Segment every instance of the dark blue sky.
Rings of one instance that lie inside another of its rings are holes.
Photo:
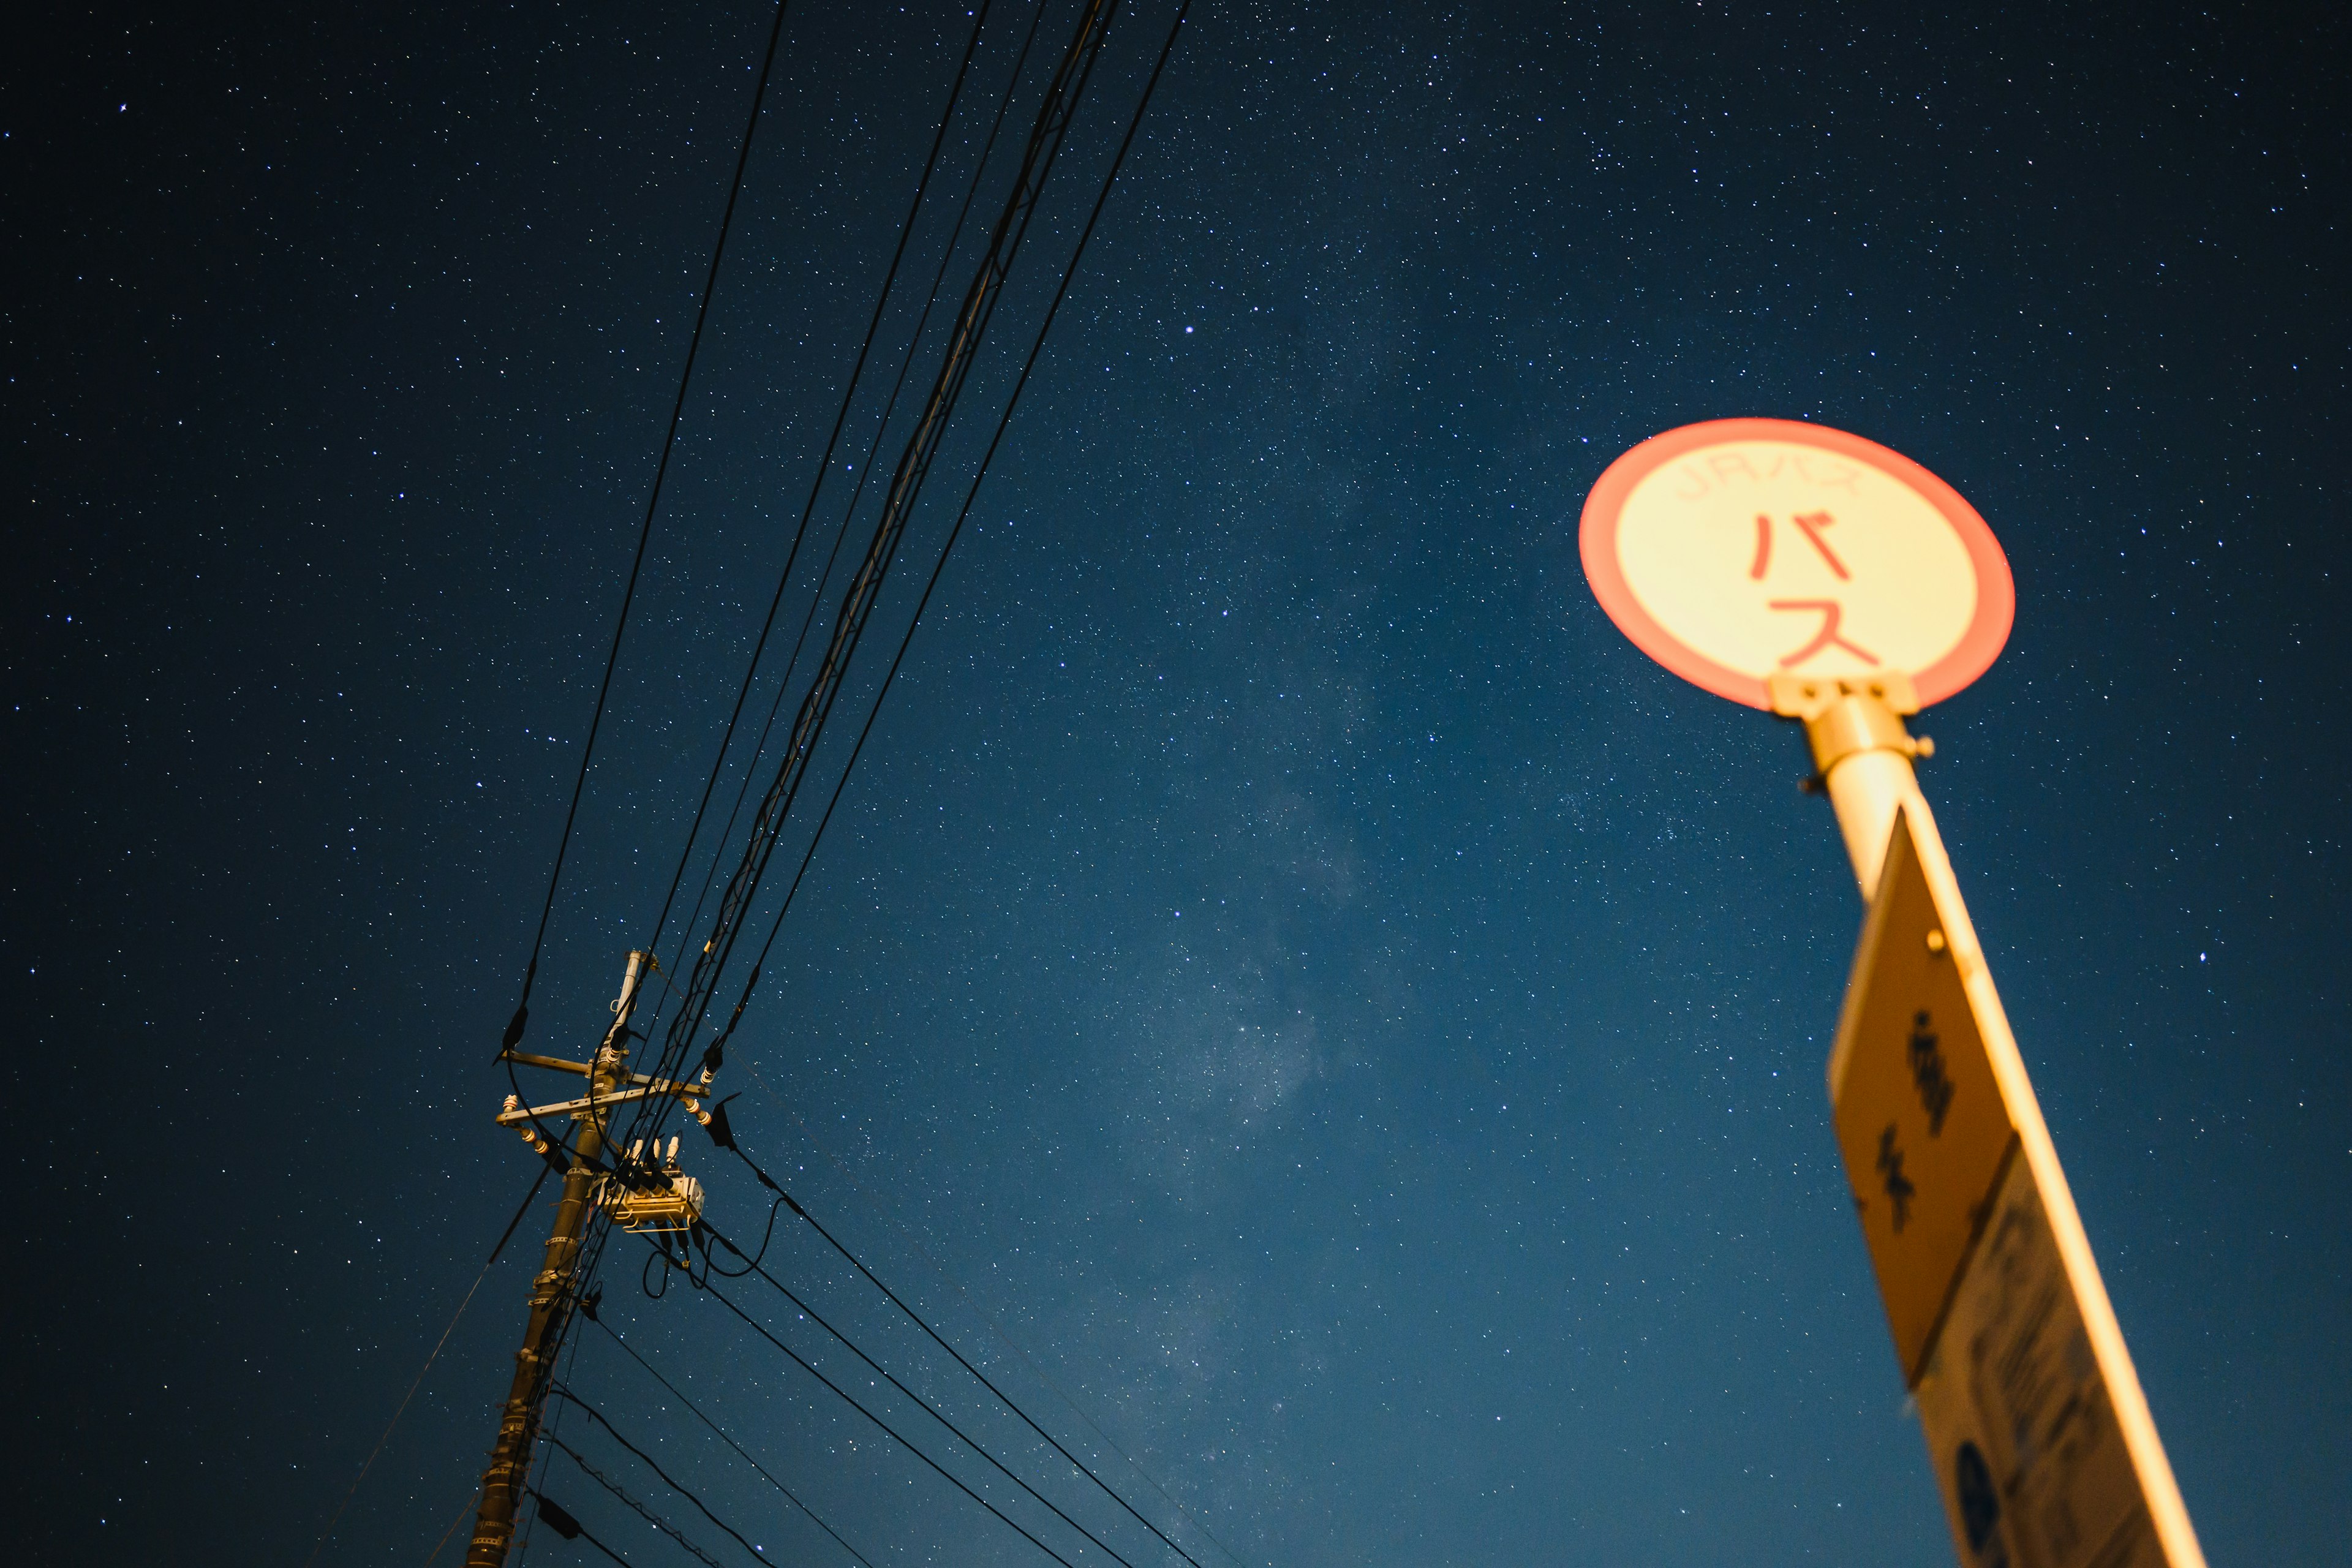
[[[1824,1060],[1861,909],[1796,730],[1676,682],[1625,644],[1585,588],[1575,519],[1620,451],[1661,428],[1711,416],[1816,419],[1892,446],[1977,506],[2019,583],[2017,630],[2000,662],[1916,727],[1939,742],[1926,782],[2204,1546],[2215,1564],[2321,1563],[2352,1532],[2352,1068],[2334,929],[2348,851],[2343,19],[2319,8],[1967,7],[1964,16],[1727,6],[1408,10],[1201,4],[730,1058],[745,1147],[1063,1438],[1208,1563],[1224,1561],[1038,1379],[1039,1368],[1240,1560],[1323,1563],[1950,1562],[1951,1548],[1896,1370],[1825,1114]],[[4,922],[17,1069],[16,1534],[37,1561],[302,1563],[512,1215],[530,1153],[491,1125],[511,1010],[749,99],[768,13],[91,14],[14,50],[1,105],[12,591],[5,597],[11,830]],[[795,1],[542,967],[530,1043],[585,1055],[625,952],[645,938],[763,610],[969,23],[961,8]],[[604,1320],[878,1563],[1046,1562],[790,1366],[713,1300],[637,1292],[635,1255],[616,1245]],[[512,1248],[482,1284],[318,1561],[421,1563],[472,1498],[537,1249]],[[851,684],[862,717],[1171,8],[1134,0]],[[846,1562],[601,1331],[570,1374],[582,1393],[777,1562]],[[779,1232],[779,1276],[1039,1479],[1040,1447],[800,1229]],[[560,1455],[549,1491],[637,1563],[688,1563]],[[750,1560],[576,1413],[562,1432],[721,1560]],[[740,1166],[685,1146],[730,1233],[758,1233],[765,1205]],[[821,1367],[838,1351],[756,1280],[726,1288]],[[1055,1494],[1138,1565],[1175,1560],[1078,1488]],[[979,55],[992,94],[1010,58],[1010,5]],[[927,283],[949,208],[928,214],[909,252]]]

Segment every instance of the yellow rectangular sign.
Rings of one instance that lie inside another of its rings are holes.
[[[1833,1121],[1906,1381],[1912,1388],[1961,1563],[1974,1568],[2202,1568],[2202,1561],[2058,1166],[1931,822],[1901,809],[1859,948],[1829,1068]]]
[[[1906,821],[1898,824],[1863,934],[1831,1062],[1833,1121],[1906,1384],[1916,1384],[2016,1136]]]

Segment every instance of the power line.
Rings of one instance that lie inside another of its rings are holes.
[[[874,1568],[867,1559],[837,1532],[800,1497],[761,1466],[756,1458],[631,1346],[625,1338],[593,1313],[589,1318],[666,1390],[749,1464],[766,1481],[805,1514],[864,1568]]]
[[[600,1426],[617,1442],[653,1471],[666,1485],[690,1502],[714,1524],[738,1542],[749,1553],[764,1561],[759,1550],[732,1527],[720,1519],[694,1493],[673,1478],[655,1460],[625,1437],[604,1414],[564,1384],[559,1382],[552,1389],[559,1396],[575,1405]]]
[[[720,900],[717,925],[693,965],[694,973],[687,979],[685,1005],[670,1022],[659,1058],[661,1076],[674,1077],[706,1018],[719,973],[739,940],[749,908],[805,777],[805,769],[837,700],[848,661],[855,655],[949,419],[959,400],[982,338],[1001,297],[1008,272],[1024,237],[1042,195],[1045,180],[1060,153],[1079,100],[1102,48],[1104,35],[1118,0],[1091,0],[1084,6],[1074,38],[1057,68],[1032,132],[1018,178],[957,319],[945,361],[923,413],[899,459],[865,561],[845,589],[835,619],[834,634],[810,691],[804,696],[782,762],[756,816],[751,841]],[[995,454],[1000,448],[1013,415],[1039,359],[1053,321],[1057,316],[1088,242],[1097,227],[1114,182],[1136,136],[1151,98],[1155,93],[1190,5],[1181,7],[1075,250],[1065,270],[894,659],[880,686],[827,807],[818,824],[794,878],[793,892],[803,879],[885,700],[902,664],[916,627],[943,574],[945,562],[967,521]],[[1020,1535],[1068,1568],[1069,1562],[912,1444],[785,1345],[715,1289],[710,1292],[818,1380]],[[665,921],[691,856],[691,847],[702,823],[790,574],[790,562],[723,739],[719,760],[698,810],[683,858],[660,917]],[[956,1428],[947,1418],[825,1324],[823,1325],[904,1394],[924,1406],[937,1420],[1071,1527],[1123,1564],[1127,1561]],[[667,1100],[641,1104],[630,1133],[640,1135],[650,1129],[656,1135],[667,1110]],[[587,1267],[573,1276],[574,1291],[593,1276],[609,1232],[609,1220],[601,1215]],[[782,910],[761,948],[745,986],[744,1001],[756,987],[760,970],[776,935]],[[509,1037],[518,1037],[527,1016],[527,999],[540,949],[536,943],[530,970],[526,972],[525,1005],[519,1006]],[[716,1068],[720,1050],[743,1005],[740,1003],[727,1026],[706,1054],[706,1067]],[[824,472],[818,474],[793,551],[797,554]],[[1188,1562],[1193,1561],[1139,1513],[1118,1500]],[[578,1454],[551,1429],[549,1438],[585,1469],[589,1468]],[[757,1270],[784,1295],[807,1311],[806,1305],[764,1269]],[[1104,1485],[1057,1444],[1054,1446],[1099,1486]],[[901,256],[913,223],[912,212],[900,239]],[[542,913],[539,942],[543,943],[547,912]],[[567,848],[572,819],[567,816],[564,844]],[[604,689],[609,690],[613,665],[608,661]],[[975,184],[984,172],[986,158],[975,172]],[[662,458],[665,472],[670,449],[667,442]],[[634,566],[628,593],[633,595],[636,570]],[[601,721],[604,696],[600,692],[598,718]],[[743,1257],[722,1236],[720,1243]],[[729,216],[731,221],[734,194],[730,191]],[[580,788],[575,788],[573,810],[577,807]],[[861,374],[866,350],[860,350]],[[553,885],[551,885],[548,907],[551,910]],[[836,420],[835,438],[838,437],[842,420]],[[828,440],[827,464],[835,441]],[[702,302],[707,314],[709,289]],[[823,582],[818,584],[819,602],[822,600]],[[562,851],[559,852],[558,873],[561,875]],[[638,564],[645,552],[642,540]],[[615,635],[614,658],[620,642]],[[768,77],[763,69],[761,90]],[[786,893],[787,908],[793,893]],[[958,92],[963,77],[959,71]],[[701,319],[698,318],[698,342]]]
[[[675,1078],[714,1000],[719,977],[731,955],[865,630],[1001,295],[1101,48],[1118,0],[1087,0],[1033,125],[1017,179],[957,316],[946,354],[914,432],[898,460],[865,559],[845,592],[823,661],[801,705],[782,761],[754,817],[750,841],[721,897],[711,936],[695,956],[681,1011],[671,1020],[659,1058],[661,1076]],[[642,1101],[627,1135],[634,1140],[657,1134],[670,1102]],[[706,1055],[705,1066],[716,1069],[726,1036],[723,1032]]]
[[[764,1184],[778,1193],[782,1204],[812,1228],[960,1365],[1075,1468],[1193,1568],[1202,1568],[1193,1557],[1069,1451],[983,1373],[974,1366],[798,1202],[780,1187],[739,1147],[732,1150]]]
[[[778,612],[788,592],[797,555],[862,378],[862,373],[879,330],[898,275],[983,30],[992,0],[982,0],[966,49],[961,62],[867,329],[845,390],[839,410],[821,458],[784,565],[728,722],[677,868],[646,947],[656,948],[692,854],[692,847],[723,770],[725,759]]]
[[[1163,73],[1189,9],[1191,0],[1182,0],[1139,104],[1101,188],[970,488],[863,726],[754,963],[734,1016],[740,1018],[789,910],[908,652],[916,630],[974,503],[1105,206],[1118,175]]]
[[[741,1309],[716,1287],[706,1283],[701,1292],[715,1300],[898,1444],[982,1508],[1065,1568],[1076,1568],[1066,1559],[997,1508],[837,1384]]]
[[[1030,353],[950,533],[901,643],[832,796],[814,835],[783,903],[779,910],[755,963],[744,997],[736,1009],[739,1017],[781,926],[784,911],[788,910],[858,757],[905,656],[919,621],[989,468],[998,446],[1011,420],[1020,396],[1103,211],[1109,194],[1163,74],[1189,11],[1191,0],[1181,0],[1138,106],[1037,335]],[[1077,1460],[1020,1406],[969,1363],[815,1220],[786,1194],[785,1202],[824,1237],[926,1332],[1004,1404],[1049,1443],[1055,1451],[1079,1469],[1194,1568],[1200,1568],[1198,1561],[1137,1510],[1126,1499]],[[1188,1519],[1192,1516],[1173,1498],[1069,1398],[1017,1345],[1012,1346],[1026,1364],[1108,1444],[1169,1503]],[[1229,1558],[1238,1563],[1240,1559],[1196,1519],[1191,1521]],[[776,1186],[760,1172],[761,1181],[772,1187]],[[1000,1338],[1006,1338],[1001,1329],[996,1330]],[[751,1163],[737,1150],[747,1164]]]
[[[874,470],[874,461],[883,443],[958,246],[1046,10],[1047,0],[1038,0],[1026,33],[940,261],[868,448],[864,468],[859,471],[785,668],[719,839],[712,849],[710,865],[681,936],[674,965],[683,962],[685,948],[696,925],[754,777],[805,644],[858,506]],[[667,981],[654,1010],[656,1017],[668,995]]]
[[[544,1329],[533,1331],[559,1348],[568,1330],[572,1306],[587,1280],[593,1279],[610,1229],[607,1218],[600,1211],[592,1213],[586,1217],[584,1246],[578,1240],[570,1240],[561,1279],[551,1269],[542,1273],[543,1296],[535,1296],[533,1324],[544,1324]],[[903,508],[895,519],[886,510],[886,524],[896,523],[878,531],[876,544],[881,558],[876,562],[870,551],[868,564],[858,584],[853,584],[853,593],[862,584],[866,590],[862,604],[845,604],[844,626],[837,626],[832,647],[828,647],[827,667],[836,690],[845,665],[863,630],[866,616],[871,613],[873,595],[878,591],[889,556],[895,549],[898,532],[904,525]],[[688,988],[688,996],[700,1004],[683,1010],[679,1018],[674,1020],[669,1033],[675,1047],[667,1042],[660,1056],[666,1060],[682,1057],[693,1030],[698,1026],[709,1002],[708,982],[714,982],[719,972],[718,963],[706,969],[706,963],[717,949],[719,963],[723,963],[726,952],[732,950],[735,922],[727,920],[729,914],[740,915],[740,908],[730,910],[722,898],[721,933],[716,933],[696,959]],[[509,1447],[519,1447],[526,1462],[534,1434],[540,1399],[544,1398],[546,1363],[539,1362],[536,1345],[526,1347],[527,1366],[518,1369],[519,1387],[524,1371],[532,1366],[540,1367],[531,1384],[509,1399],[510,1408],[520,1403],[520,1424],[503,1426],[494,1466],[509,1463],[505,1457]],[[822,701],[814,689],[803,703],[801,721],[795,724],[794,736],[800,759],[804,760],[807,748],[814,743],[824,718],[832,705],[833,689],[824,691]],[[730,882],[729,891],[747,898],[756,891],[760,874],[773,846],[772,836],[756,856],[747,854],[746,864]],[[511,1074],[511,1046],[520,1037],[528,1017],[527,998],[531,979],[535,974],[538,949],[535,945],[531,963],[527,973],[525,985],[526,1001],[520,1005],[507,1033],[507,1047],[500,1055],[509,1058]],[[781,771],[777,784],[762,805],[762,820],[772,812],[780,822],[782,812],[790,810],[790,796],[779,801],[787,775],[797,783],[798,771],[789,766]],[[487,1521],[478,1531],[478,1542],[485,1551],[494,1548],[502,1557],[509,1536],[503,1533],[504,1518]],[[754,114],[747,130],[745,146],[738,165],[736,181],[730,190],[726,217],[730,226],[744,164],[748,160],[751,137],[758,123],[758,100],[755,97]],[[762,97],[772,72],[774,47],[781,34],[783,0],[779,0],[780,8],[761,79],[760,93]],[[893,489],[902,502],[912,502],[912,488],[905,485],[907,464],[902,460],[899,482]],[[656,475],[656,484],[665,473],[679,416],[674,414],[670,433],[671,442],[665,444],[661,469]],[[697,345],[707,316],[710,290],[707,285],[694,341]],[[641,538],[636,567],[633,566],[629,593],[634,594],[636,572],[641,566],[646,542]],[[510,1517],[513,1493],[508,1492],[497,1500],[507,1519]],[[617,1162],[625,1179],[634,1179],[633,1162],[625,1158]],[[942,421],[947,412],[935,394],[932,409]],[[642,1130],[647,1126],[642,1106],[632,1125]],[[602,1128],[602,1119],[592,1106],[589,1115],[592,1122]],[[543,942],[547,916],[544,910],[538,939]],[[608,691],[613,666],[609,659],[604,686]],[[682,381],[677,407],[682,410],[686,384]],[[607,1042],[617,1044],[617,1035],[625,1024],[616,1024],[614,1034]],[[568,817],[564,843],[568,847],[572,818]],[[554,888],[551,882],[547,907],[551,910]],[[808,507],[813,511],[816,492],[813,489]],[[1003,237],[1001,225],[997,248],[1001,248]],[[712,280],[715,284],[717,259],[714,256]],[[618,640],[617,632],[613,658],[617,658]],[[646,526],[649,534],[652,513],[649,510]],[[975,330],[970,346],[976,346],[977,333]],[[485,1512],[491,1511],[491,1503],[485,1501]],[[973,325],[967,310],[965,325]],[[576,788],[573,805],[576,813],[578,792]],[[931,438],[935,445],[938,432],[934,428]],[[724,948],[720,948],[720,934],[725,935]],[[698,983],[705,983],[697,997]],[[551,1242],[551,1257],[557,1250]],[[604,699],[600,696],[599,719]],[[960,73],[958,89],[960,93],[961,78]],[[1097,5],[1105,0],[1092,0]],[[705,805],[709,796],[706,789]],[[928,459],[921,467],[928,468]],[[559,853],[558,873],[562,857]],[[1003,259],[1010,260],[1009,251]]]
[[[592,720],[582,751],[582,762],[567,813],[517,1009],[505,1032],[501,1050],[510,1050],[522,1038],[528,1021],[528,1005],[544,939],[609,692],[679,425],[694,366],[780,40],[789,0],[778,0],[772,29],[694,324],[673,410],[663,443]]]
[[[1242,1566],[1245,1562],[1163,1486],[1081,1405],[973,1296],[882,1197],[858,1180],[856,1173],[831,1151],[787,1099],[768,1083],[754,1063],[746,1061],[746,1068],[755,1084],[795,1123],[809,1144],[874,1210],[914,1248],[932,1271],[1065,1406],[1164,1500],[1234,1563]]]
[[[809,1318],[895,1389],[926,1411],[946,1429],[1022,1490],[1125,1568],[1135,1568],[1129,1561],[1014,1472],[920,1394],[906,1385],[755,1260],[748,1259],[751,1272],[769,1283]],[[721,1233],[705,1220],[702,1229],[738,1258],[746,1257]]]
[[[710,1568],[722,1568],[716,1559],[630,1494],[625,1489],[597,1469],[572,1447],[551,1435],[549,1442],[568,1456],[580,1469],[643,1518],[658,1531],[668,1535],[681,1546]],[[551,1526],[557,1522],[551,1517]]]

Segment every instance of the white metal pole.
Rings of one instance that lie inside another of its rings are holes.
[[[1912,758],[1932,753],[1932,743],[1908,735],[1902,715],[1917,710],[1908,679],[1899,677],[1864,681],[1800,681],[1780,676],[1771,683],[1776,712],[1804,719],[1822,784],[1830,797],[1864,898],[1875,899],[1899,809],[1910,818],[1923,873],[1933,894],[1995,1077],[2046,1212],[2053,1240],[2075,1293],[2083,1325],[2104,1379],[2112,1410],[2138,1477],[2151,1521],[2170,1568],[2205,1568],[2202,1553],[2146,1400],[2047,1126],[1969,916],[1935,818],[1917,785]]]

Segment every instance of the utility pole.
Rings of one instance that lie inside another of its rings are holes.
[[[651,955],[631,952],[620,996],[613,1005],[615,1020],[589,1065],[508,1052],[508,1060],[586,1074],[588,1097],[569,1108],[572,1113],[572,1152],[541,1270],[532,1281],[526,1331],[488,1466],[485,1471],[478,1520],[467,1560],[467,1568],[503,1568],[535,1447],[541,1410],[572,1307],[575,1271],[584,1232],[595,1206],[609,1107],[625,1079],[627,1027]],[[545,1156],[552,1152],[536,1126],[535,1114],[511,1097],[500,1122],[523,1124],[525,1137]]]

